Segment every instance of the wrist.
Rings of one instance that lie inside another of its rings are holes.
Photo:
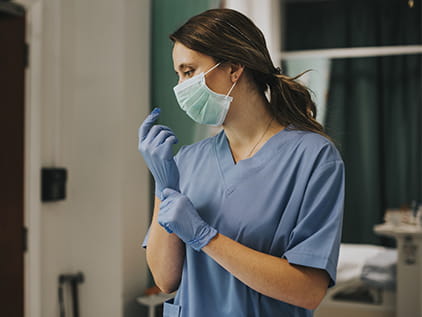
[[[204,223],[204,224],[200,229],[194,240],[191,240],[187,242],[186,243],[191,246],[194,250],[199,251],[209,243],[218,233],[218,231],[214,228]]]

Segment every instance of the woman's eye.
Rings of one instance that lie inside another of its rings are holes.
[[[184,74],[185,76],[190,77],[192,76],[194,71],[192,70],[188,70],[190,71],[185,71]]]

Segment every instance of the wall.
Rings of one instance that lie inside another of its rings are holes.
[[[276,67],[279,66],[281,61],[278,58],[282,49],[282,41],[283,33],[278,26],[282,25],[282,6],[280,0],[263,0],[259,1],[249,0],[225,0],[225,7],[239,11],[247,16],[255,23],[265,36],[267,47],[273,62]]]
[[[28,175],[31,179],[28,191],[38,191],[36,175],[41,166],[60,166],[68,168],[67,199],[60,202],[39,204],[31,195],[34,204],[27,206],[27,221],[30,237],[39,238],[39,244],[31,242],[35,247],[27,253],[27,317],[54,317],[59,315],[57,292],[58,274],[82,271],[87,279],[80,287],[80,316],[116,317],[121,316],[141,316],[145,313],[135,301],[147,286],[147,270],[144,251],[140,246],[149,221],[149,174],[137,150],[137,129],[149,109],[149,74],[150,2],[134,0],[45,0],[33,2],[42,3],[41,64],[30,65],[32,70],[39,68],[41,78],[39,114],[28,113],[28,131],[39,131],[39,139],[31,138],[26,147],[32,154],[27,155]],[[39,83],[32,81],[29,86],[35,89]],[[41,278],[36,277],[38,265]],[[41,290],[41,297],[35,293],[37,289]],[[40,219],[35,220],[35,212]]]

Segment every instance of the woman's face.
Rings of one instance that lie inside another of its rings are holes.
[[[179,78],[178,83],[180,83],[194,76],[207,71],[218,63],[211,57],[188,48],[179,42],[175,42],[173,49],[173,62],[175,71]],[[212,90],[217,93],[226,94],[232,85],[233,84],[230,78],[230,68],[224,64],[218,65],[218,67],[206,74],[206,85]]]

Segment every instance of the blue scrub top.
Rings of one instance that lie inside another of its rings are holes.
[[[224,131],[215,136],[182,148],[175,157],[180,173],[180,189],[192,202],[201,217],[222,234],[250,248],[285,259],[291,263],[326,270],[330,278],[330,286],[334,285],[341,233],[344,193],[344,169],[342,159],[332,143],[319,134],[289,129],[285,129],[275,135],[252,157],[235,164]],[[312,311],[285,303],[258,293],[244,284],[203,252],[197,252],[187,246],[181,282],[173,304],[165,304],[164,316],[198,317],[293,316],[312,316]]]

